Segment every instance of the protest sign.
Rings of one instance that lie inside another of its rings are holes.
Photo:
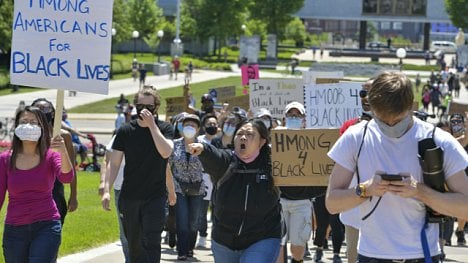
[[[228,86],[226,87],[220,87],[213,89],[217,92],[216,93],[217,102],[222,102],[226,99],[228,98],[235,97],[236,93],[236,89],[235,86]]]
[[[261,80],[250,81],[250,108],[252,112],[256,112],[260,108],[265,108],[269,110],[273,117],[280,118],[284,117],[284,110],[286,105],[293,101],[304,103],[304,96],[302,80],[300,79],[261,79]]]
[[[241,71],[242,85],[244,86],[249,85],[250,80],[260,79],[259,78],[259,69],[258,64],[253,64],[249,65],[242,65],[241,67]]]
[[[282,129],[280,130],[272,130],[271,136],[272,142],[271,146],[272,154],[272,172],[274,180],[274,184],[280,186],[326,186],[334,164],[333,160],[328,157],[327,153],[335,143],[339,136],[339,129],[320,129],[290,130]]]
[[[344,82],[341,83],[315,84],[306,85],[304,91],[305,95],[304,100],[306,111],[306,128],[340,128],[345,121],[360,116],[362,112],[361,101],[359,93],[362,87],[362,83]]]
[[[458,102],[451,101],[449,104],[448,111],[448,115],[454,114],[455,113],[459,113],[465,116],[465,113],[468,112],[468,104],[456,103]]]
[[[224,100],[223,102],[228,103],[228,105],[227,110],[232,111],[235,106],[239,107],[247,111],[249,108],[249,97],[248,95],[244,95],[242,96],[238,96],[229,98]]]
[[[112,21],[113,0],[89,1],[82,1],[32,0],[30,1],[14,1],[14,8],[12,32],[11,68],[10,72],[12,84],[36,87],[73,90],[94,93],[107,94],[110,74],[110,56]]]
[[[305,71],[301,74],[303,74],[303,79],[304,85],[312,84],[316,84],[317,83],[317,79],[340,79],[344,78],[344,74],[342,71],[332,72],[309,71],[308,71]]]
[[[187,105],[185,105],[186,101],[184,98],[185,97],[171,97],[165,99],[166,101],[166,120],[169,120],[170,117],[186,111]]]

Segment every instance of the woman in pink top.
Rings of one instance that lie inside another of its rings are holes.
[[[9,200],[7,210],[3,240],[3,251],[6,262],[55,262],[61,239],[61,229],[60,216],[52,196],[52,190],[56,176],[63,183],[70,183],[74,175],[71,163],[61,136],[57,136],[51,139],[49,126],[47,122],[45,114],[35,107],[29,106],[17,113],[15,120],[15,135],[12,142],[11,150],[4,152],[0,155],[0,207],[3,206],[6,190],[9,194]]]

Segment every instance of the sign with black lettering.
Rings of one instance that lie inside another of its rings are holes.
[[[306,109],[306,128],[340,128],[345,121],[360,116],[362,112],[361,101],[359,96],[359,92],[362,88],[362,83],[346,82],[340,82],[342,83],[314,84],[306,85],[304,91],[304,102]]]
[[[110,56],[112,21],[112,14],[113,0],[92,1],[80,0],[63,1],[53,0],[31,0],[29,1],[14,1],[14,8],[12,32],[11,68],[10,72],[12,84],[46,88],[64,89],[94,93],[107,94],[110,74]]]
[[[303,104],[304,101],[303,84],[301,79],[259,79],[257,80],[251,80],[249,85],[250,89],[250,108],[252,112],[256,112],[259,108],[266,108],[271,112],[272,116],[280,119],[284,117],[285,106],[294,100]]]
[[[249,106],[249,95],[241,95],[243,96],[238,96],[229,98],[222,101],[228,104],[228,108],[226,108],[230,111],[232,111],[235,106],[239,107],[247,111]]]
[[[280,186],[326,186],[334,164],[333,160],[326,155],[337,140],[339,136],[339,129],[318,129],[292,130],[282,129],[280,130],[272,130],[271,137],[272,142],[271,146],[272,154],[272,171],[275,185]]]

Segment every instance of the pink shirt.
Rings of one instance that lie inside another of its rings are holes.
[[[68,173],[61,173],[61,158],[60,153],[49,150],[46,151],[46,155],[42,162],[35,167],[29,170],[10,170],[9,164],[11,151],[7,151],[0,154],[0,208],[2,207],[5,199],[7,189],[9,194],[9,200],[5,223],[12,225],[25,225],[40,221],[61,219],[52,195],[52,191],[56,177],[63,183],[70,183],[74,175],[73,169]]]

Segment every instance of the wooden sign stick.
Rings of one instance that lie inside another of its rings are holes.
[[[62,117],[64,101],[64,90],[57,90],[55,114],[54,118],[53,137],[60,135],[61,125],[62,121]]]

